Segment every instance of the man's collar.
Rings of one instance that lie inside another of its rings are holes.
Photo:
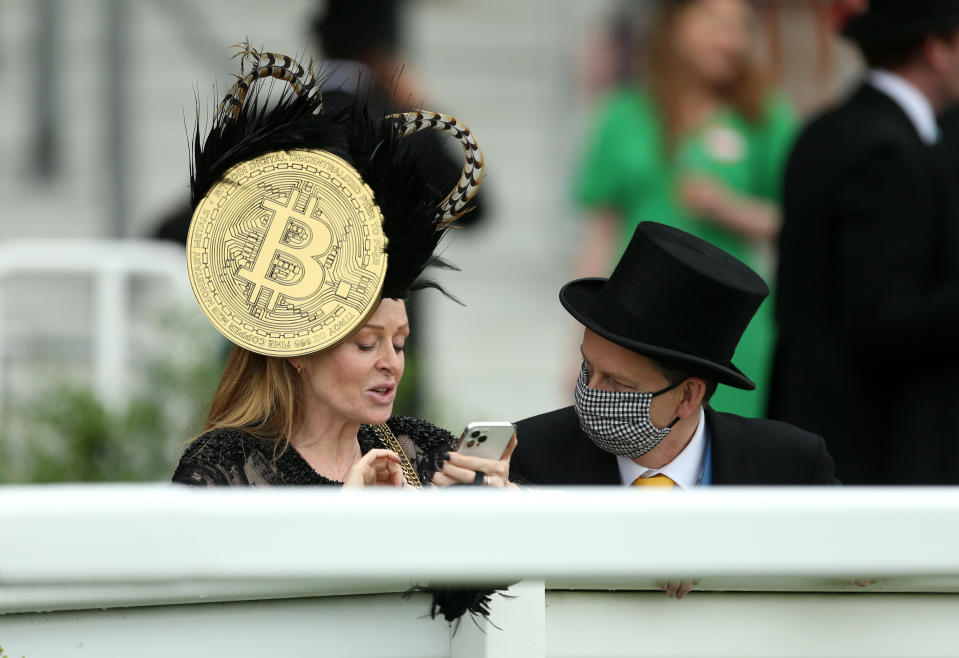
[[[871,69],[868,75],[869,84],[889,97],[900,107],[911,120],[923,142],[931,145],[939,140],[939,130],[937,125],[933,108],[928,98],[911,83],[900,75],[881,69]]]
[[[700,406],[698,425],[692,437],[681,453],[661,469],[648,469],[638,464],[628,457],[617,456],[617,462],[619,467],[621,482],[626,485],[630,485],[636,478],[643,476],[649,476],[661,473],[669,477],[682,489],[689,489],[695,487],[699,482],[702,474],[706,443],[706,430],[705,413]]]

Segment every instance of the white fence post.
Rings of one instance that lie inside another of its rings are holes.
[[[2,281],[0,279],[0,423],[2,421],[5,410],[5,392],[7,371],[5,342],[4,299]]]
[[[112,266],[97,273],[95,290],[94,351],[95,375],[95,388],[100,398],[108,405],[116,407],[125,401],[127,356],[127,295],[129,288],[126,274],[118,263],[111,263]]]
[[[546,649],[545,581],[541,580],[523,580],[513,585],[505,592],[493,596],[490,606],[490,615],[488,619],[478,618],[470,619],[469,614],[464,615],[451,639],[451,658],[544,658]]]
[[[123,401],[128,389],[130,302],[131,276],[140,275],[161,279],[167,283],[172,296],[186,300],[192,297],[185,265],[183,247],[174,243],[150,240],[12,240],[0,243],[0,410],[4,406],[8,392],[7,372],[12,356],[7,343],[11,338],[10,323],[4,322],[4,313],[13,311],[3,305],[3,286],[6,278],[17,275],[56,274],[73,274],[92,277],[94,282],[94,299],[90,301],[94,311],[92,357],[95,389],[107,404],[115,405]]]

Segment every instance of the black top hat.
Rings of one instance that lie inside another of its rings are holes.
[[[854,41],[861,47],[894,46],[918,40],[927,35],[948,30],[959,26],[959,0],[871,0],[869,9],[862,14],[852,18],[843,29],[843,34]]]
[[[576,319],[601,337],[648,357],[674,365],[737,388],[752,390],[756,385],[731,362],[734,351],[746,327],[769,291],[763,280],[742,262],[718,248],[686,232],[656,222],[644,222],[639,224],[626,250],[609,279],[595,278],[579,279],[566,284],[560,291],[560,301]]]

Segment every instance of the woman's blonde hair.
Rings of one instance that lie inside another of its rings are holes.
[[[642,63],[652,95],[660,110],[665,127],[664,144],[668,153],[672,153],[682,131],[678,109],[681,102],[681,85],[685,77],[679,70],[679,63],[675,55],[672,39],[676,24],[682,13],[695,4],[704,0],[661,0],[656,18],[648,35]],[[739,76],[723,91],[727,102],[735,108],[747,119],[754,122],[760,120],[763,113],[763,97],[768,85],[768,78],[761,70],[751,53],[743,61]]]
[[[301,380],[295,369],[286,359],[266,356],[235,346],[230,355],[211,403],[205,431],[224,428],[240,428],[261,439],[275,441],[280,452],[285,450],[291,437],[302,421]]]

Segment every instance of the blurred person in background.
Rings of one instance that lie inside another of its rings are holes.
[[[324,0],[319,2],[311,20],[310,36],[322,59],[320,82],[325,106],[331,111],[352,107],[359,95],[373,117],[413,110],[422,106],[428,99],[425,85],[402,54],[405,0]],[[410,142],[419,153],[422,164],[432,184],[444,190],[453,187],[460,174],[461,166],[455,153],[440,135],[433,132],[422,132],[409,137]],[[457,226],[464,227],[476,225],[485,217],[485,193],[475,200],[471,210],[458,220]]]
[[[856,16],[865,12],[868,8],[869,4],[869,0],[831,0],[827,9],[830,19],[830,23],[834,30],[841,31],[849,21]]]
[[[438,286],[420,279],[449,223],[466,211],[482,179],[483,157],[468,128],[451,117],[427,112],[372,120],[361,102],[345,110],[327,110],[313,74],[285,55],[259,52],[245,43],[242,77],[225,97],[206,136],[197,129],[191,171],[191,194],[195,212],[187,245],[191,280],[203,313],[235,345],[211,405],[206,432],[187,446],[172,480],[189,485],[277,485],[414,486],[463,483],[507,487],[509,452],[499,461],[446,454],[455,446],[453,435],[421,419],[393,416],[393,404],[405,367],[404,350],[410,331],[404,300],[417,288]],[[408,148],[404,137],[425,128],[454,134],[466,154],[460,182],[449,194],[434,188],[420,171],[418,151]],[[257,93],[261,78],[280,78],[293,88],[270,104]]]
[[[935,115],[959,101],[959,0],[872,0],[869,10],[847,22],[843,32],[861,49],[869,68],[864,81],[844,103],[813,120],[803,131],[790,158],[784,185],[784,225],[781,233],[777,304],[778,340],[768,416],[796,424],[824,436],[837,463],[837,475],[847,484],[959,484],[959,437],[952,409],[959,394],[959,366],[953,344],[959,332],[959,225],[956,198],[956,172],[947,161]]]
[[[641,220],[660,221],[699,236],[762,271],[762,248],[771,244],[781,227],[778,204],[781,170],[796,129],[796,119],[789,102],[765,83],[752,54],[754,19],[752,8],[746,0],[661,0],[645,43],[645,83],[615,90],[601,108],[575,187],[576,199],[590,213],[579,258],[578,275],[604,275]],[[754,417],[765,411],[767,373],[773,342],[771,307],[768,302],[760,308],[741,341],[736,357],[756,380],[756,392],[721,386],[712,403],[716,408]]]
[[[956,181],[959,181],[959,103],[942,114],[936,119],[941,131],[943,149],[945,150],[947,161],[954,176]]]

